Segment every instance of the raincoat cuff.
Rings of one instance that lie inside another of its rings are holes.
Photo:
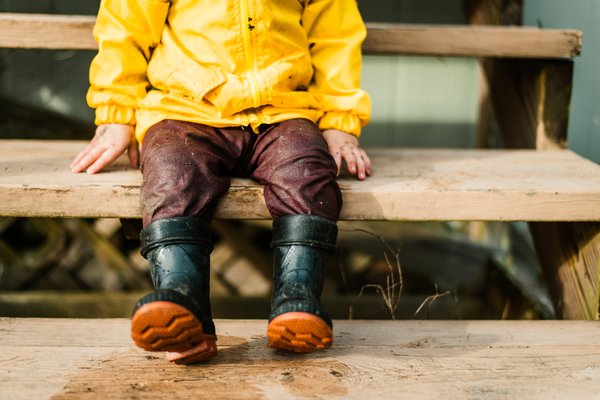
[[[320,118],[318,126],[321,130],[334,129],[342,131],[353,135],[360,138],[361,130],[361,122],[360,118],[351,112],[337,111],[328,111]]]
[[[100,106],[96,109],[95,114],[95,125],[110,124],[120,124],[135,125],[136,121],[135,108],[126,107],[112,104],[110,105],[106,105]]]

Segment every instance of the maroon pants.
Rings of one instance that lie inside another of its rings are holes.
[[[237,128],[215,128],[199,124],[169,120],[163,121],[152,127],[145,136],[142,147],[141,168],[143,175],[141,194],[144,227],[154,220],[173,217],[190,216],[197,217],[208,223],[212,218],[219,199],[229,188],[231,176],[250,177],[264,184],[264,194],[267,207],[273,218],[294,214],[313,214],[337,221],[342,204],[341,194],[336,180],[336,166],[319,129],[313,122],[302,118],[263,127],[258,135],[247,129]]]

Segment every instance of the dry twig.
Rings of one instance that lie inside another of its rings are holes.
[[[386,288],[378,284],[368,284],[363,286],[360,291],[359,296],[362,296],[365,289],[372,288],[376,290],[376,292],[380,293],[393,321],[396,319],[396,311],[399,305],[401,296],[403,289],[403,276],[399,256],[400,252],[400,248],[394,250],[385,240],[382,236],[374,232],[364,229],[356,228],[355,231],[366,233],[375,237],[384,245],[384,256],[390,273],[386,277]],[[390,258],[393,254],[394,263],[394,267]]]
[[[436,283],[435,288],[436,293],[434,295],[428,296],[418,308],[414,314],[413,319],[417,316],[422,309],[426,306],[429,308],[436,300],[440,298],[448,295],[452,293],[450,291],[446,291],[446,292],[439,294],[437,285]]]

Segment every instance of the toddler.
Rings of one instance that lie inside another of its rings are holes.
[[[369,121],[370,99],[360,86],[361,44],[367,33],[354,0],[102,0],[94,32],[100,50],[91,65],[88,104],[95,110],[97,130],[89,145],[77,155],[71,166],[73,172],[97,173],[126,151],[132,166],[142,169],[141,198],[143,221],[141,253],[148,261],[156,291],[140,299],[132,313],[131,334],[137,346],[150,351],[166,351],[168,360],[182,365],[206,360],[217,354],[216,338],[209,297],[209,265],[212,246],[209,226],[220,197],[228,190],[231,176],[250,177],[264,185],[264,197],[273,222],[274,279],[272,305],[267,332],[269,347],[303,353],[332,345],[332,322],[320,303],[326,258],[335,250],[338,217],[343,202],[336,179],[343,161],[351,174],[362,180],[372,173],[370,160],[357,141],[362,127]]]

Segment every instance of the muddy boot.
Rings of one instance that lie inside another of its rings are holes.
[[[322,217],[307,215],[292,215],[276,219],[273,224],[273,240],[271,245],[274,249],[274,273],[273,294],[267,334],[270,347],[296,352],[308,352],[329,347],[332,343],[332,321],[320,304],[325,269],[328,256],[335,251],[335,244],[337,236],[337,227],[335,222]]]
[[[168,360],[178,364],[189,364],[202,361],[217,355],[215,328],[212,319],[209,297],[210,255],[212,248],[209,226],[196,218],[182,217],[157,220],[148,225],[141,233],[142,248],[141,253],[149,262],[153,283],[156,291],[140,299],[133,310],[131,329],[132,337],[137,346],[149,351],[166,351]]]

